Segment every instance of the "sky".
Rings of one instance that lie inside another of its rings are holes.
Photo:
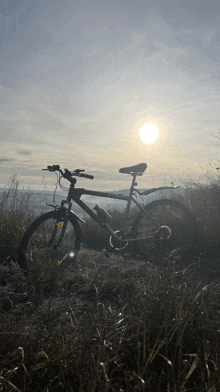
[[[53,173],[41,171],[49,165],[59,164],[61,168],[80,169],[95,176],[94,181],[79,179],[77,185],[88,189],[113,190],[129,188],[131,179],[130,175],[118,173],[120,168],[146,162],[148,166],[143,176],[138,178],[138,184],[141,189],[173,183],[177,185],[184,179],[201,177],[209,165],[219,159],[220,134],[220,0],[87,0],[5,0],[1,2],[0,51],[0,98],[1,102],[0,145],[0,186],[7,186],[11,177],[16,174],[22,187],[32,189],[53,189],[56,179]],[[154,143],[146,144],[140,139],[139,132],[142,125],[149,122],[156,124],[160,134]]]

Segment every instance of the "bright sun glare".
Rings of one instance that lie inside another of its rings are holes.
[[[149,144],[155,141],[158,136],[158,129],[156,125],[152,123],[145,123],[141,128],[139,133],[142,141],[148,144]]]

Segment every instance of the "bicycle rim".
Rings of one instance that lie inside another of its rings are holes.
[[[63,227],[65,223],[65,214],[58,214],[55,210],[45,214],[36,219],[30,226],[25,233],[21,241],[19,248],[19,254],[18,261],[21,268],[26,269],[35,262],[49,260],[58,266],[67,265],[74,261],[80,248],[81,238],[81,230],[78,221],[71,216],[69,216],[64,235],[61,242],[61,235]]]
[[[150,251],[159,250],[169,252],[179,247],[186,247],[194,246],[199,238],[199,232],[197,222],[191,211],[186,206],[179,202],[174,200],[165,200],[160,200],[154,201],[145,206],[146,215],[142,211],[136,217],[132,231],[134,236],[140,239],[135,242],[136,251],[145,255]]]

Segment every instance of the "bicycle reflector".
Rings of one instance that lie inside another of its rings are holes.
[[[69,253],[65,254],[65,256],[59,261],[57,265],[59,266],[67,257],[73,258],[75,256],[75,252],[71,251]]]

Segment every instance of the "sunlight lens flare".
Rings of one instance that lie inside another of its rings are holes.
[[[145,123],[141,128],[139,133],[142,141],[148,144],[150,144],[154,142],[158,136],[159,132],[158,133],[158,129],[156,125],[152,123]]]

